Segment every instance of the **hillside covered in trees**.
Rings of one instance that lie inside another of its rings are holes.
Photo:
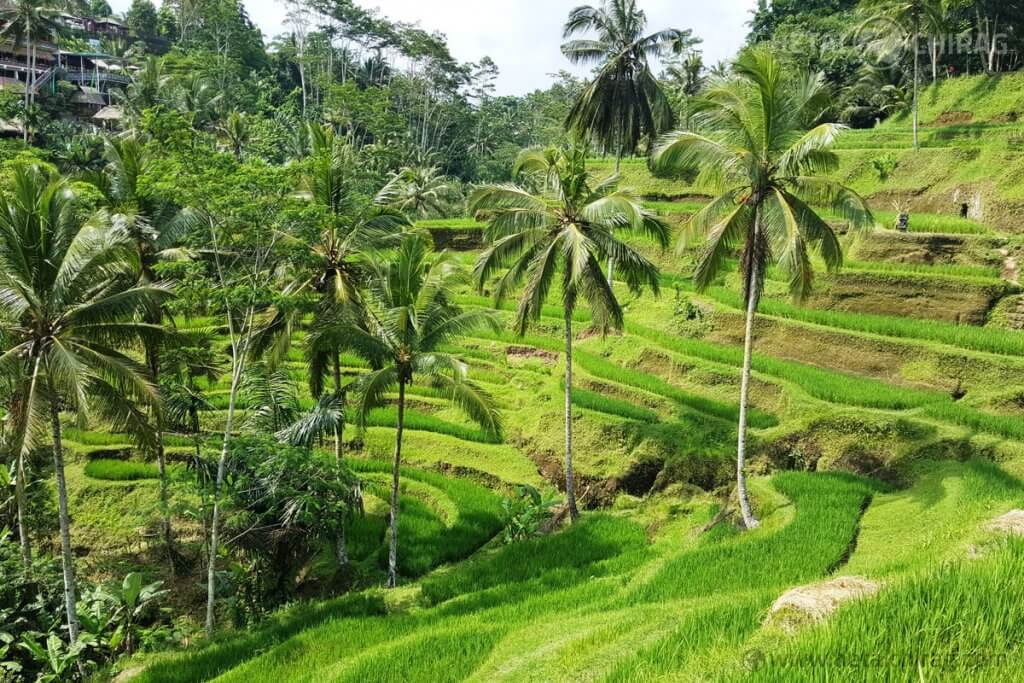
[[[495,61],[460,62],[443,34],[346,0],[282,1],[282,34],[263,36],[238,0],[136,1],[120,16],[105,2],[0,1],[0,681],[664,681],[1024,681],[1024,380],[1024,121],[1024,11],[1015,3],[966,0],[812,0],[751,3],[745,46],[731,59],[710,65],[683,9],[669,26],[648,20],[642,0],[607,0],[566,10],[554,51],[566,68],[529,94],[498,95]]]

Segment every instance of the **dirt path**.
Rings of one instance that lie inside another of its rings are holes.
[[[1015,284],[1020,284],[1020,273],[1019,264],[1017,258],[1011,255],[1009,249],[1001,249],[1000,253],[1004,258],[1004,262],[1002,274],[1002,278]]]

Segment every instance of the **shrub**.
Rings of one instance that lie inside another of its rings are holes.
[[[553,492],[542,494],[537,488],[527,485],[521,485],[516,487],[515,496],[506,498],[502,502],[505,524],[503,535],[503,539],[506,544],[527,539],[536,535],[544,522],[551,517],[552,510],[558,503],[558,499]]]

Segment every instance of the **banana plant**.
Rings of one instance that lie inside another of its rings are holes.
[[[37,683],[54,683],[67,680],[71,677],[73,671],[87,645],[84,640],[77,640],[68,647],[58,635],[51,633],[47,638],[45,647],[29,635],[23,635],[19,644],[46,668],[36,679]]]

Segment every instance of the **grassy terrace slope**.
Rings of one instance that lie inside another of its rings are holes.
[[[959,229],[911,222],[912,229],[939,232],[984,232],[980,225],[1015,234],[1024,232],[1019,216],[1024,206],[1024,146],[1022,140],[1024,125],[1020,121],[1024,108],[1024,75],[1019,74],[947,79],[925,89],[921,96],[922,150],[912,151],[912,132],[909,117],[896,117],[871,130],[852,131],[839,142],[841,166],[837,176],[873,201],[883,223],[891,227],[895,200],[906,201],[914,212],[957,216],[962,204],[967,204],[972,221],[957,223]],[[625,183],[650,198],[675,199],[708,194],[707,188],[688,187],[670,179],[652,178],[643,160],[635,160],[622,164]],[[613,162],[605,159],[596,167],[611,174]]]
[[[461,565],[432,575],[395,597],[374,592],[283,614],[258,631],[225,638],[200,651],[157,661],[136,680],[157,683],[200,680],[237,681],[583,680],[602,681],[745,679],[752,674],[772,680],[821,680],[825,673],[812,656],[862,656],[883,646],[888,659],[876,670],[850,660],[845,669],[857,680],[911,680],[905,661],[976,644],[971,628],[993,636],[983,652],[1005,656],[1020,655],[1021,601],[998,599],[1024,556],[1021,545],[991,546],[982,559],[968,562],[953,551],[983,538],[972,526],[987,513],[1021,501],[1024,489],[988,464],[925,464],[920,482],[906,491],[883,491],[863,480],[836,475],[789,473],[754,482],[758,502],[766,514],[763,529],[739,536],[719,526],[716,533],[696,535],[697,528],[714,510],[705,506],[679,518],[651,544],[637,524],[620,515],[595,514],[562,533],[510,547],[487,549]],[[805,629],[795,638],[759,625],[770,603],[785,587],[855,570],[887,585],[879,599],[854,604],[839,613],[833,625]],[[981,653],[974,659],[930,660],[924,671],[957,673],[961,679],[984,670]],[[933,555],[953,560],[938,570],[917,524],[942,525],[942,542]],[[932,626],[934,637],[878,639],[890,628],[911,628],[914,618]],[[974,586],[979,589],[965,621],[947,607]],[[894,530],[906,547],[898,558],[889,558],[884,535]],[[768,653],[771,665],[759,667],[751,652]],[[985,614],[996,615],[994,624],[984,624]]]
[[[780,275],[771,273],[758,321],[752,394],[753,493],[765,525],[742,535],[719,515],[732,479],[743,315],[733,274],[699,295],[687,277],[694,253],[660,254],[637,242],[664,269],[661,298],[619,290],[626,310],[626,331],[603,338],[588,330],[589,311],[576,311],[576,383],[572,397],[577,471],[586,512],[580,524],[509,547],[491,539],[501,525],[500,497],[518,483],[562,487],[562,322],[556,297],[527,336],[480,334],[447,349],[468,361],[471,376],[498,397],[508,425],[502,443],[486,438],[426,387],[412,387],[403,497],[404,585],[391,594],[373,589],[284,611],[254,630],[225,635],[203,648],[144,660],[140,681],[336,681],[1023,680],[1007,663],[1024,656],[1024,598],[1018,578],[1024,567],[1024,546],[986,532],[986,522],[1024,504],[1024,305],[1014,261],[1024,244],[1014,233],[1019,187],[991,170],[1024,167],[1011,143],[1019,131],[1008,115],[1024,105],[1024,80],[950,80],[924,94],[925,150],[910,153],[905,120],[849,135],[840,151],[843,177],[870,196],[880,214],[877,230],[845,237],[848,259],[842,274],[821,276],[815,297],[804,306],[788,301]],[[151,471],[136,461],[117,464],[131,446],[86,432],[68,435],[79,460],[70,473],[77,516],[128,540],[156,503]],[[353,556],[370,573],[380,570],[387,460],[393,447],[392,408],[374,414],[367,434],[348,433],[348,456],[366,484],[368,516],[353,533]],[[822,624],[799,623],[794,633],[765,620],[772,602],[789,588],[845,575],[877,582],[879,594],[844,607]],[[677,227],[701,206],[700,189],[649,176],[644,161],[625,161],[624,179]],[[471,265],[479,247],[479,225],[457,219],[421,224]],[[891,199],[915,196],[911,235],[891,231]],[[288,363],[302,405],[310,404],[298,349]],[[83,491],[124,517],[90,515]],[[457,298],[464,307],[490,307],[491,300],[465,289]],[[872,161],[890,154],[896,161],[883,184]],[[346,357],[346,377],[366,372],[364,364]],[[211,433],[223,423],[220,410],[203,417]],[[209,389],[219,406],[226,388],[223,380]],[[972,218],[958,219],[959,203],[969,203]]]

